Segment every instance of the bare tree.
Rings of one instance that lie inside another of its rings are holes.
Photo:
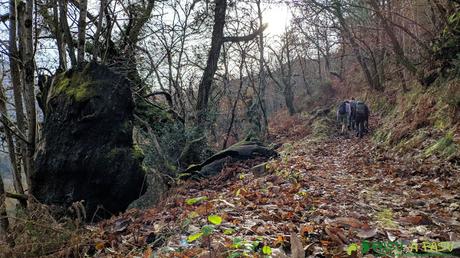
[[[196,108],[196,126],[203,126],[208,110],[208,103],[210,95],[213,78],[218,66],[218,62],[223,42],[236,42],[249,41],[253,39],[266,28],[263,26],[251,34],[243,36],[234,36],[224,37],[224,31],[226,16],[227,4],[227,0],[215,0],[214,21],[211,42],[211,47],[209,51],[206,65],[198,88],[198,92]]]
[[[404,52],[404,50],[400,44],[392,27],[387,21],[387,20],[382,13],[379,4],[376,0],[369,0],[368,2],[374,9],[375,12],[377,16],[381,21],[381,23],[387,35],[389,36],[391,44],[396,55],[398,62],[414,75],[418,74],[417,73],[417,69],[413,63],[407,58]]]
[[[340,25],[341,30],[345,37],[349,42],[355,57],[362,69],[368,84],[371,88],[381,91],[383,90],[383,87],[378,80],[376,80],[369,69],[368,65],[365,59],[362,54],[360,47],[351,29],[344,16],[343,8],[341,2],[335,1],[333,5],[329,7],[325,7],[329,10],[336,16]]]
[[[227,146],[227,143],[235,120],[237,109],[238,102],[241,97],[241,93],[243,88],[244,82],[244,73],[243,73],[245,66],[248,45],[243,47],[241,44],[238,44],[240,53],[240,62],[238,68],[239,72],[238,81],[239,87],[238,85],[238,90],[237,92],[231,108],[231,112],[229,125],[227,130],[226,133],[222,147],[224,150]]]
[[[267,71],[270,77],[281,90],[283,94],[286,106],[288,109],[290,115],[294,115],[296,111],[294,104],[294,95],[293,88],[295,84],[293,77],[292,57],[291,57],[293,49],[293,37],[292,30],[287,30],[281,37],[279,51],[273,47],[269,47],[273,56],[275,60],[275,69],[273,72],[268,65],[267,67]]]

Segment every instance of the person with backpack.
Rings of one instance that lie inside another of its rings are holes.
[[[365,131],[368,131],[368,127],[369,109],[365,103],[361,101],[357,101],[356,103],[356,107],[354,116],[354,120],[356,125],[356,135],[360,138],[364,137],[363,136]]]
[[[345,130],[345,128],[348,124],[349,115],[351,111],[350,108],[350,104],[348,100],[344,100],[339,106],[337,110],[337,121],[341,127],[341,134],[343,134]]]

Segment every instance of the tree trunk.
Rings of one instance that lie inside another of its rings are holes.
[[[307,65],[305,61],[307,59],[303,58],[299,53],[299,63],[301,70],[302,74],[302,78],[304,85],[306,93],[309,96],[311,96],[311,93],[309,88],[309,84],[307,80],[307,76],[306,71]]]
[[[106,4],[106,0],[101,0],[100,3],[100,8],[98,18],[98,22],[97,27],[94,38],[93,45],[93,61],[96,61],[99,55],[101,47],[99,41],[100,36],[102,29],[102,23],[104,15],[104,12]]]
[[[28,144],[26,146],[24,161],[24,169],[29,187],[31,186],[30,177],[33,170],[33,157],[35,149],[36,125],[36,113],[34,84],[34,78],[35,66],[33,46],[32,27],[33,21],[32,23],[33,2],[32,0],[28,0],[25,4],[23,2],[19,2],[18,8],[19,32],[19,44],[22,56],[21,58],[22,62],[21,70],[23,85],[23,92],[27,123],[27,130],[21,130],[27,137]]]
[[[365,61],[360,52],[360,48],[347,24],[342,12],[341,5],[339,2],[334,2],[334,12],[339,21],[341,27],[345,37],[348,38],[351,47],[354,54],[364,73],[366,81],[370,87],[376,90],[381,91],[383,90],[383,86],[374,79]]]
[[[139,37],[143,26],[147,23],[153,9],[155,1],[153,0],[148,0],[143,8],[138,10],[136,6],[134,10],[134,4],[130,7],[128,9],[132,8],[134,11],[130,14],[131,16],[130,21],[126,27],[124,34],[123,40],[119,46],[117,51],[119,56],[115,57],[122,60],[122,61],[119,67],[124,71],[128,79],[129,79],[134,83],[134,87],[136,91],[141,92],[145,89],[144,82],[140,76],[139,72],[137,69],[137,63],[136,48],[139,41]]]
[[[59,21],[61,25],[61,31],[65,41],[67,44],[68,48],[68,52],[72,66],[76,66],[77,64],[77,60],[75,54],[73,39],[71,34],[70,31],[67,20],[67,13],[68,1],[66,0],[58,0],[59,3],[60,17]]]
[[[295,114],[296,111],[294,105],[294,97],[290,83],[285,86],[284,94],[286,106],[287,106],[289,113],[291,116]]]
[[[379,18],[384,29],[387,35],[389,36],[391,44],[396,55],[396,57],[397,61],[407,69],[411,74],[416,75],[417,75],[417,70],[415,66],[405,55],[404,50],[401,46],[392,28],[388,23],[386,19],[381,12],[379,4],[374,0],[369,0],[371,1],[368,1],[374,10],[374,11]]]
[[[78,41],[77,62],[80,67],[84,61],[85,47],[85,39],[86,27],[87,7],[87,0],[80,0],[79,9],[80,13],[79,13],[78,34]]]
[[[240,66],[239,67],[239,86],[238,91],[233,104],[232,109],[230,121],[230,124],[227,130],[225,139],[223,143],[223,149],[227,149],[227,143],[232,129],[236,114],[236,112],[238,101],[240,97],[242,88],[243,88],[243,80],[244,80],[243,76],[243,72],[246,55],[245,50],[242,50]]]
[[[293,73],[292,73],[291,52],[292,50],[290,45],[291,41],[290,34],[286,34],[285,39],[286,56],[287,62],[287,68],[288,72],[287,77],[283,77],[284,85],[284,92],[286,105],[291,116],[295,114],[296,111],[294,105],[294,96],[292,87],[295,85],[292,82]],[[280,64],[281,66],[284,64]]]
[[[9,55],[11,78],[13,89],[14,102],[16,115],[17,126],[20,132],[24,134],[26,130],[26,120],[24,112],[22,90],[22,81],[21,74],[19,68],[19,64],[20,58],[17,47],[17,40],[16,31],[17,25],[16,21],[17,17],[17,9],[16,5],[17,1],[13,0],[10,0],[10,15],[9,44]],[[30,160],[27,159],[27,142],[25,142],[20,138],[17,143],[22,157],[22,161],[24,165],[25,170],[30,166],[26,163]],[[19,168],[18,166],[19,171],[21,171],[21,163],[18,161]]]
[[[59,21],[59,19],[58,0],[56,0],[54,4],[53,5],[53,28],[55,32],[55,36],[58,50],[59,64],[59,69],[65,71],[67,66],[67,61],[65,49],[65,44],[61,27]]]
[[[259,36],[259,86],[258,95],[259,103],[263,118],[263,132],[268,135],[269,134],[268,121],[266,110],[265,100],[266,80],[266,76],[264,66],[264,35],[262,30]],[[256,2],[259,22],[259,26],[262,27],[263,25],[263,19],[261,7],[261,1],[257,0]]]
[[[319,47],[317,49],[317,56],[318,72],[319,80],[322,80],[323,79],[322,76],[321,59],[321,57]]]
[[[9,119],[7,114],[6,99],[6,95],[3,87],[0,80],[0,111],[2,115],[1,120],[4,126],[5,130],[5,135],[8,147],[8,152],[10,160],[11,165],[13,169],[13,180],[15,191],[19,194],[25,194],[23,189],[21,172],[16,155],[15,150],[15,144],[13,140],[13,135],[11,131],[10,124],[8,123]]]
[[[226,16],[227,0],[215,0],[214,22],[211,43],[211,48],[208,54],[207,64],[205,68],[199,85],[198,92],[196,110],[196,116],[195,125],[202,127],[206,121],[206,119],[208,108],[208,103],[211,91],[212,83],[214,75],[217,70],[218,63],[222,46],[224,42],[233,42],[250,41],[260,34],[266,27],[264,25],[251,34],[243,36],[224,37],[225,18]]]
[[[8,232],[9,224],[9,223],[6,211],[5,194],[4,186],[2,177],[0,175],[0,240],[5,240]]]
[[[222,44],[223,44],[224,30],[226,12],[227,4],[227,0],[215,0],[215,4],[214,21],[213,29],[211,41],[211,48],[208,54],[207,64],[203,73],[198,89],[198,93],[196,109],[196,126],[203,126],[203,124],[206,120],[209,97],[211,90],[212,83],[214,74],[216,72]]]

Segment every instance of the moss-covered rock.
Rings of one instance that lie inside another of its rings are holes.
[[[139,147],[134,145],[132,136],[134,103],[132,98],[131,85],[127,79],[104,66],[91,63],[81,70],[71,70],[57,75],[48,91],[44,107],[45,122],[43,132],[43,138],[39,145],[35,163],[35,170],[32,176],[32,194],[43,203],[67,206],[77,201],[84,200],[88,218],[91,219],[96,211],[106,210],[108,215],[115,214],[123,210],[145,190],[144,178],[145,174],[141,164],[144,156]],[[96,214],[101,218],[105,214]],[[105,209],[97,209],[101,205]]]

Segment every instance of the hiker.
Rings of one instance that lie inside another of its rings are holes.
[[[348,125],[349,129],[356,130],[355,113],[356,115],[356,104],[357,102],[354,97],[352,97],[350,103],[350,109],[351,111],[349,116]]]
[[[345,130],[345,128],[348,124],[348,121],[349,115],[351,112],[350,108],[350,104],[348,100],[344,100],[339,106],[337,110],[337,121],[341,127],[341,134],[343,134]]]
[[[356,107],[354,117],[356,128],[356,134],[360,139],[363,136],[365,131],[367,132],[368,131],[368,127],[369,109],[365,103],[361,101],[357,101],[356,103]]]

